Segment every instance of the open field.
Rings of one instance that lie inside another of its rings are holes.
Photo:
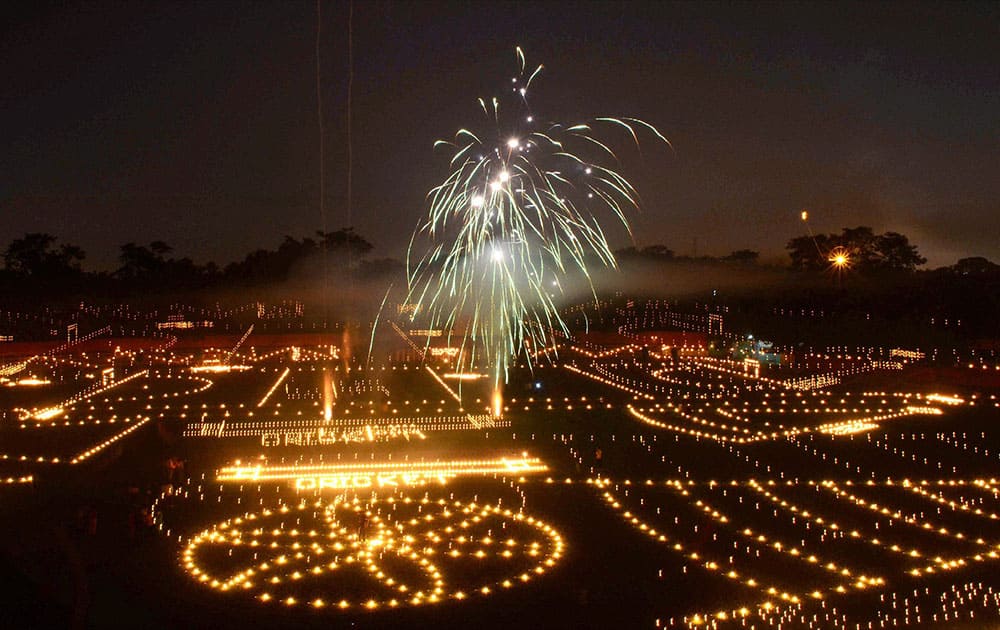
[[[1000,446],[994,436],[1000,403],[991,388],[935,389],[922,367],[874,365],[845,374],[761,372],[728,360],[662,355],[626,345],[598,350],[565,344],[555,364],[517,372],[504,392],[502,417],[493,417],[487,379],[460,380],[441,363],[394,362],[368,366],[345,360],[330,343],[263,347],[251,335],[241,349],[143,346],[116,352],[70,350],[34,358],[3,390],[1,564],[7,586],[3,625],[194,627],[511,627],[862,627],[930,626],[979,628],[998,623],[997,560],[1000,553]]]

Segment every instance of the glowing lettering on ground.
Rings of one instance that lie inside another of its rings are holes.
[[[265,447],[288,446],[292,445],[299,446],[330,445],[338,443],[352,443],[371,442],[399,438],[409,441],[411,437],[418,439],[425,439],[425,435],[413,424],[406,425],[395,424],[384,426],[366,426],[338,429],[330,429],[321,427],[313,430],[285,431],[264,431],[261,435],[261,445]]]
[[[937,402],[950,405],[960,405],[965,402],[963,398],[955,396],[950,396],[938,394],[930,394],[925,397],[925,400],[932,402]]]
[[[890,357],[897,357],[907,359],[919,360],[925,358],[926,354],[920,351],[909,350],[898,348],[890,349]]]
[[[425,440],[427,432],[448,431],[465,431],[475,429],[503,428],[511,426],[510,420],[497,419],[487,414],[466,414],[451,416],[373,418],[339,418],[336,425],[330,426],[322,420],[281,419],[277,420],[236,419],[230,418],[219,422],[199,421],[189,423],[182,434],[186,437],[241,438],[268,436],[260,441],[265,446],[276,446],[285,440],[285,433],[294,433],[298,435],[288,438],[289,443],[309,445],[320,442],[315,432],[322,427],[328,440],[334,440],[329,435],[339,435],[342,442],[346,431],[348,438],[362,436],[365,441],[380,441],[390,439],[416,437]],[[312,433],[311,437],[303,434]]]
[[[443,335],[443,331],[439,329],[409,329],[409,335],[419,337],[439,337]]]
[[[437,482],[443,485],[447,480],[455,477],[455,475],[441,475],[431,476],[418,473],[398,473],[396,474],[366,474],[358,475],[346,474],[311,477],[301,477],[294,480],[294,486],[296,490],[315,490],[334,489],[338,490],[368,488],[375,487],[377,488],[424,485],[430,482]]]
[[[361,488],[372,485],[371,479],[400,480],[406,475],[418,476],[422,479],[445,479],[466,475],[487,475],[526,474],[544,472],[549,469],[539,459],[523,455],[484,460],[461,460],[400,463],[396,462],[380,462],[364,464],[314,464],[276,466],[260,465],[241,465],[237,463],[219,470],[217,482],[244,482],[287,481],[297,484],[313,483],[316,488],[324,484],[339,484],[344,478],[354,479],[366,477],[370,480]],[[330,481],[320,483],[324,478]],[[334,485],[325,487],[346,487]]]
[[[214,322],[210,321],[168,321],[166,322],[156,322],[157,329],[189,329],[199,327],[210,328],[214,327]]]
[[[201,365],[193,366],[190,368],[191,372],[196,373],[208,372],[209,373],[227,373],[235,371],[243,371],[251,369],[251,366],[241,365],[233,365],[214,363],[206,363]]]

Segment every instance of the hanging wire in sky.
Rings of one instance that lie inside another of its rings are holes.
[[[348,37],[348,77],[346,111],[347,135],[347,153],[346,208],[347,226],[350,230],[353,226],[352,205],[353,165],[352,109],[354,72],[353,59],[353,0],[349,4],[347,33]],[[347,248],[349,276],[352,292],[354,287],[353,264],[353,255],[350,240],[348,240]]]
[[[316,93],[319,139],[319,206],[321,218],[321,228],[325,236],[328,230],[325,202],[325,162],[322,96],[321,51],[322,19],[321,0],[317,0],[316,5],[315,67],[316,71]],[[328,317],[327,306],[328,302],[327,295],[329,284],[328,255],[325,246],[322,250],[323,283],[322,288],[322,300],[324,307],[324,320]]]

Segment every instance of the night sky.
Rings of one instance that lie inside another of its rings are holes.
[[[814,232],[864,224],[909,235],[934,268],[974,254],[1000,260],[1000,4],[726,5],[641,3],[357,2],[354,7],[354,226],[385,256],[401,257],[410,233],[425,208],[424,194],[447,174],[447,154],[433,152],[432,143],[480,120],[477,99],[508,89],[519,44],[531,63],[546,65],[531,94],[533,108],[548,119],[569,121],[602,115],[636,116],[654,124],[673,142],[674,151],[652,144],[623,155],[623,168],[643,197],[643,212],[633,218],[638,246],[663,243],[681,254],[721,254],[748,247],[776,259],[789,238],[804,233],[798,212],[808,207]],[[321,227],[315,69],[316,5],[312,1],[143,3],[130,1],[39,7],[31,2],[0,14],[0,247],[27,231],[47,231],[88,250],[88,269],[113,268],[119,244],[165,239],[182,256],[225,264],[258,247],[274,248],[285,234],[303,236]],[[321,43],[326,157],[327,228],[346,226],[347,3],[324,0]],[[629,244],[626,235],[614,232],[617,247]]]

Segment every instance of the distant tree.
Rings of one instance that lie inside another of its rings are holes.
[[[119,248],[117,269],[112,272],[86,273],[80,268],[86,254],[79,246],[60,242],[55,236],[43,233],[29,233],[13,241],[2,251],[3,263],[0,267],[0,297],[33,296],[37,289],[107,295],[139,294],[153,288],[184,291],[203,289],[220,282],[257,285],[287,281],[293,276],[321,274],[321,253],[326,253],[326,267],[330,278],[351,276],[380,280],[398,272],[403,264],[391,259],[366,260],[374,246],[350,227],[329,232],[324,231],[300,239],[286,235],[274,250],[259,249],[248,254],[241,260],[229,264],[222,270],[213,263],[201,265],[186,257],[174,258],[174,248],[160,239],[147,244],[125,243]]]
[[[983,257],[967,257],[957,261],[949,270],[959,275],[968,276],[978,276],[995,275],[1000,274],[1000,266]]]
[[[907,237],[895,232],[887,232],[876,237],[874,247],[876,256],[873,267],[879,269],[905,271],[913,271],[916,267],[926,263],[926,258],[920,256],[915,245],[910,244]]]
[[[830,267],[830,254],[835,250],[847,254],[849,267],[859,272],[884,271],[913,271],[916,267],[925,263],[926,259],[919,254],[916,246],[911,244],[906,236],[895,232],[887,232],[877,236],[870,227],[860,226],[853,228],[844,228],[840,234],[819,234],[815,236],[801,236],[791,239],[786,246],[791,259],[791,266],[796,269],[809,270],[820,270]]]
[[[164,242],[158,240],[150,243],[149,250],[156,256],[161,259],[173,251],[173,248]]]
[[[288,278],[292,268],[308,257],[317,253],[318,249],[316,242],[309,238],[297,239],[287,234],[276,250],[259,249],[249,254],[241,261],[232,263],[225,268],[224,275],[233,280],[251,284],[283,281]]]
[[[654,244],[638,249],[634,246],[631,246],[617,250],[615,254],[618,258],[626,259],[630,258],[635,259],[642,259],[658,261],[673,260],[675,255],[674,251],[661,244]]]
[[[55,278],[68,275],[79,275],[81,271],[80,263],[85,257],[85,253],[80,247],[70,244],[62,244],[55,248],[57,237],[44,233],[27,233],[23,237],[13,240],[8,246],[4,254],[4,267],[15,275],[36,278]]]
[[[116,277],[125,280],[133,280],[151,277],[158,274],[166,262],[162,256],[172,249],[161,241],[156,241],[148,247],[129,242],[120,247],[119,259],[120,267],[115,273]]]
[[[801,236],[791,239],[786,246],[790,256],[792,268],[802,270],[816,270],[825,269],[829,264],[827,260],[828,252],[833,249],[836,245],[830,241],[830,236],[820,234],[815,237],[809,236]]]
[[[179,288],[194,288],[203,286],[217,275],[217,269],[213,263],[201,267],[187,257],[178,259],[165,257],[174,249],[163,241],[152,241],[148,247],[131,243],[121,245],[119,257],[120,268],[112,274],[117,280],[136,286],[154,283],[162,287]]]
[[[838,245],[849,253],[851,267],[857,270],[870,270],[878,267],[880,256],[878,251],[877,238],[872,228],[865,226],[861,226],[854,228],[843,228],[841,235],[831,237],[831,239],[837,241],[836,245]]]
[[[674,258],[674,253],[672,250],[661,244],[655,244],[643,248],[640,252],[642,256],[647,258],[664,260]]]
[[[734,251],[722,259],[726,261],[735,262],[743,264],[751,264],[756,263],[759,258],[759,252],[746,249]]]
[[[330,255],[329,260],[335,266],[348,266],[357,267],[361,259],[373,249],[373,245],[365,239],[354,232],[352,228],[348,227],[332,232],[317,231],[316,235],[319,239],[319,247]]]
[[[226,266],[224,273],[226,277],[239,282],[255,284],[286,281],[295,269],[321,270],[319,254],[328,253],[326,262],[334,272],[357,271],[362,260],[374,247],[350,227],[330,232],[316,231],[316,239],[305,237],[300,240],[287,235],[275,251],[260,249],[248,254],[243,260]]]

